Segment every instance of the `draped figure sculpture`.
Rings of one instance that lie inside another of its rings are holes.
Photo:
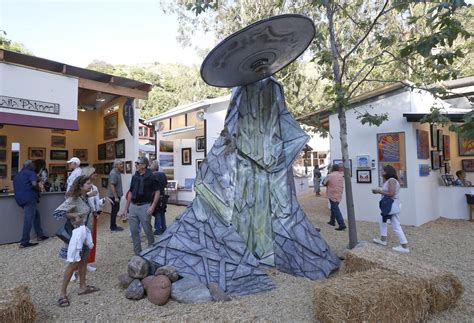
[[[183,212],[154,245],[144,250],[141,255],[146,259],[158,265],[173,265],[181,276],[196,276],[205,284],[215,282],[230,295],[244,295],[271,289],[275,286],[263,269],[268,266],[293,275],[316,279],[325,278],[339,266],[339,260],[307,217],[297,201],[292,170],[292,165],[309,138],[287,110],[281,85],[272,76],[251,84],[234,88],[227,114],[224,128],[198,171],[195,182],[196,197],[190,206]]]

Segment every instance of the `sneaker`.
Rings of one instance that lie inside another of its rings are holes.
[[[387,246],[388,242],[386,241],[384,241],[378,238],[375,238],[371,240],[373,241],[373,242],[380,245]]]
[[[332,225],[330,226],[335,226],[335,222],[332,222],[330,221],[326,224]]]
[[[75,282],[77,279],[77,273],[75,272],[74,271],[71,277],[70,282]]]
[[[123,228],[118,226],[117,227],[110,230],[113,232],[118,232],[123,231]]]
[[[25,244],[20,244],[19,248],[26,248],[36,246],[39,244],[37,243],[29,242]]]
[[[87,271],[90,272],[94,272],[98,269],[97,268],[91,265],[87,265]]]
[[[346,228],[345,224],[344,226],[340,226],[337,228],[334,229],[337,231],[344,231]]]
[[[409,253],[409,248],[405,248],[400,245],[398,246],[394,247],[391,249],[397,252],[404,253]]]

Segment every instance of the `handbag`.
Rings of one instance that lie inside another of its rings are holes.
[[[67,244],[69,244],[74,228],[70,220],[68,218],[67,220],[63,226],[59,228],[55,234],[60,239]]]

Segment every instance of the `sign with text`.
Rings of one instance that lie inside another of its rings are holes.
[[[0,108],[15,109],[29,111],[44,113],[53,114],[60,114],[60,104],[40,101],[21,98],[12,97],[0,95]]]

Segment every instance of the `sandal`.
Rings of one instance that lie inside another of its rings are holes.
[[[89,286],[89,285],[83,290],[78,292],[78,295],[84,295],[99,291],[100,289],[94,286]]]
[[[63,296],[59,298],[57,303],[59,307],[66,307],[70,306],[70,304],[69,300],[67,296]]]

